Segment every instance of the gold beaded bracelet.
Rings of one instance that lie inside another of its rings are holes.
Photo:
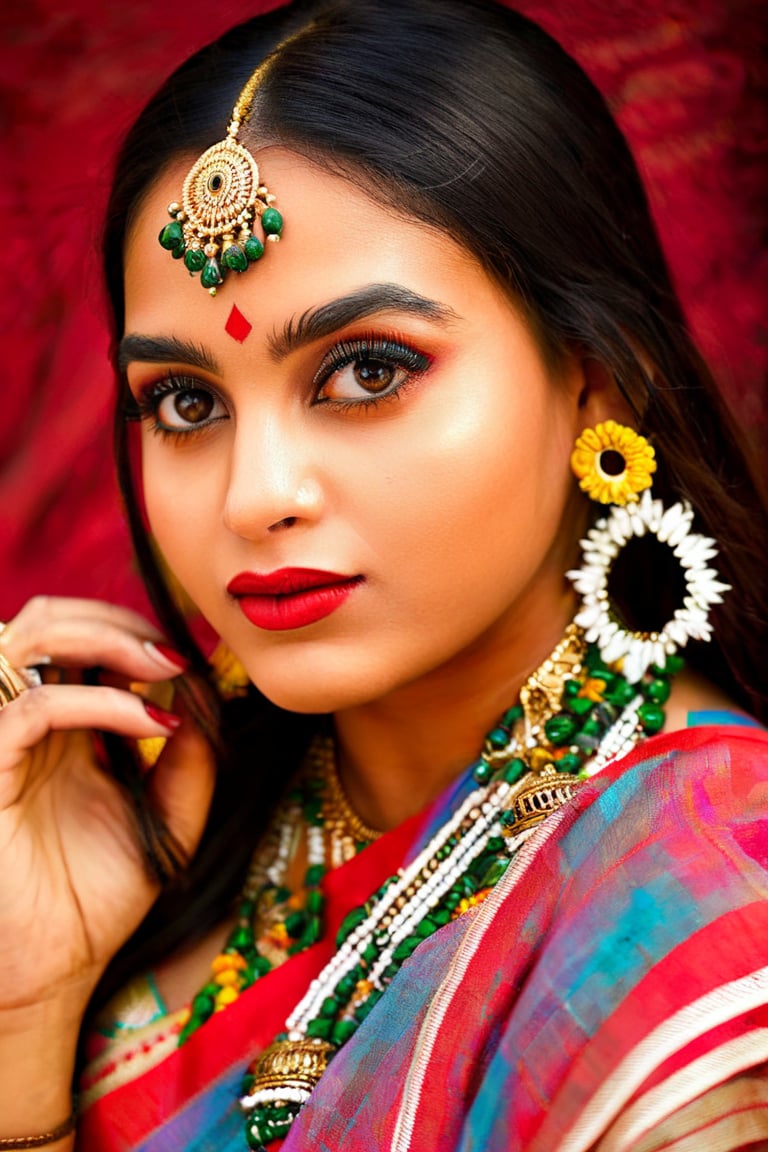
[[[14,1137],[0,1138],[0,1150],[18,1150],[39,1148],[57,1142],[73,1132],[76,1126],[77,1112],[73,1110],[69,1117],[55,1128],[48,1132],[42,1134],[23,1137]]]

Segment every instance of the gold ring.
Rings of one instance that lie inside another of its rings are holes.
[[[0,710],[17,697],[24,691],[40,685],[41,681],[39,674],[35,668],[17,670],[0,651]],[[0,636],[6,629],[8,625],[0,620]]]
[[[15,669],[6,658],[0,652],[0,710],[31,686],[25,679],[22,674]]]

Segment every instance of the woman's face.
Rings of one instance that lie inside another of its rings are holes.
[[[126,257],[126,339],[122,347],[130,388],[143,408],[143,482],[150,525],[169,564],[199,609],[245,665],[257,686],[280,706],[300,711],[330,711],[374,701],[424,679],[446,677],[486,658],[514,663],[515,646],[554,643],[573,606],[563,572],[573,564],[585,514],[569,469],[571,444],[590,418],[581,364],[570,360],[556,373],[548,368],[521,314],[467,251],[443,234],[389,212],[353,186],[286,151],[268,148],[258,160],[285,220],[284,238],[243,275],[231,273],[214,299],[156,242],[171,200],[178,199],[188,165],[175,166],[148,197],[129,236]]]

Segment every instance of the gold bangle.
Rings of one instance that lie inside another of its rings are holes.
[[[67,1119],[55,1128],[48,1132],[42,1134],[23,1137],[14,1137],[0,1138],[0,1149],[5,1151],[39,1148],[54,1143],[72,1133],[76,1126],[76,1112],[74,1109]]]

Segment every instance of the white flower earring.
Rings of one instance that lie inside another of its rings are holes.
[[[592,429],[586,429],[577,440],[570,462],[582,488],[597,502],[613,505],[607,515],[599,519],[581,542],[583,566],[566,574],[583,600],[574,622],[585,629],[587,643],[595,643],[606,663],[623,661],[623,673],[630,683],[638,683],[652,664],[660,667],[691,639],[706,641],[713,635],[708,613],[730,588],[710,563],[718,551],[714,539],[691,531],[695,513],[685,499],[665,509],[661,501],[651,496],[652,473],[656,470],[655,451],[648,441],[631,429],[608,420]],[[679,563],[685,583],[683,602],[666,624],[656,632],[632,631],[620,623],[612,609],[607,585],[611,569],[622,548],[633,538],[651,535],[668,546]]]

